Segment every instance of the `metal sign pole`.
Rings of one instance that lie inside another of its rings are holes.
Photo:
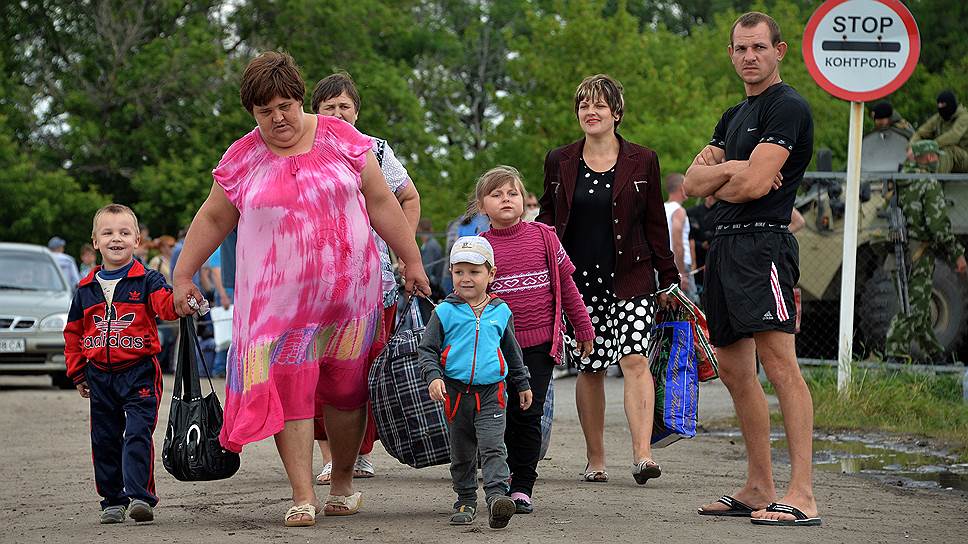
[[[851,372],[856,274],[856,262],[859,209],[859,194],[864,102],[851,101],[850,113],[848,153],[846,185],[846,202],[843,247],[838,366],[838,392],[845,394],[849,393]]]

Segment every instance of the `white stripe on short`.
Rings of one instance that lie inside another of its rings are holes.
[[[790,317],[782,293],[775,264],[771,262],[770,282],[776,305],[776,309],[777,319],[781,322],[787,321]]]

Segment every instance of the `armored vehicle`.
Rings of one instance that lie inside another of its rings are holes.
[[[863,140],[855,302],[854,355],[860,358],[878,358],[882,353],[889,323],[900,307],[893,272],[896,268],[886,210],[885,181],[902,175],[897,173],[905,157],[907,139],[897,131],[889,128],[868,134]],[[817,159],[818,172],[807,172],[796,206],[806,220],[806,226],[796,235],[800,246],[801,276],[799,284],[802,304],[801,332],[797,341],[798,355],[809,358],[836,359],[841,282],[844,205],[844,173],[831,172],[830,151],[820,150]],[[946,350],[945,361],[932,361],[938,363],[968,359],[968,344],[964,341],[968,324],[968,282],[955,272],[952,264],[939,259],[936,263],[932,301],[932,315],[935,334]],[[968,241],[968,174],[936,175],[942,183],[949,206],[948,213],[954,234],[964,243]]]

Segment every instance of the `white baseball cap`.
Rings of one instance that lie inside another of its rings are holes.
[[[484,238],[480,236],[465,236],[457,239],[452,248],[450,256],[450,264],[464,263],[481,264],[487,263],[493,267],[494,265],[494,258],[493,249],[490,243]]]

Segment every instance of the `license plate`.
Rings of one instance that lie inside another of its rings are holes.
[[[0,353],[21,353],[25,352],[25,339],[19,338],[11,339],[0,339]]]

